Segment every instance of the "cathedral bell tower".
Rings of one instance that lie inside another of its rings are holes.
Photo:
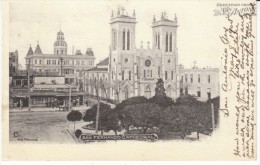
[[[135,11],[133,11],[132,15],[130,15],[126,12],[124,8],[120,9],[117,9],[119,10],[115,13],[112,11],[110,23],[111,27],[111,39],[110,52],[111,50],[110,56],[111,78],[113,80],[119,79],[122,80],[121,75],[122,77],[122,69],[124,68],[123,64],[131,63],[131,57],[130,57],[135,49],[135,28],[137,21],[136,23]]]
[[[168,17],[165,12],[161,14],[161,18],[157,21],[154,15],[152,26],[153,40],[153,49],[156,49],[160,51],[161,56],[161,60],[159,65],[160,69],[160,74],[163,79],[165,83],[165,87],[167,95],[171,97],[175,97],[177,96],[176,92],[172,92],[177,90],[177,78],[178,72],[177,68],[178,62],[178,52],[176,40],[177,38],[177,18],[175,14],[174,20],[172,20],[168,19]]]
[[[135,43],[135,34],[136,20],[135,11],[133,11],[131,15],[126,12],[124,8],[116,10],[117,12],[112,11],[110,22],[111,28],[111,33],[110,56],[110,60],[109,67],[110,79],[111,83],[116,82],[114,83],[122,82],[123,84],[122,89],[123,87],[124,94],[118,94],[124,98],[127,98],[131,96],[131,90],[129,84],[124,84],[133,80],[134,67],[133,65],[134,61]],[[112,95],[112,99],[116,97]]]

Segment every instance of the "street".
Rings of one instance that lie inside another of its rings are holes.
[[[61,143],[73,143],[72,139],[69,137],[65,130],[67,126],[67,122],[66,117],[68,112],[67,112],[48,111],[50,112],[21,112],[9,113],[9,117],[10,127],[9,137],[10,141],[35,141],[40,142]]]

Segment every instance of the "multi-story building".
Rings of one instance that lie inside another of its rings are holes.
[[[180,94],[189,94],[198,97],[203,99],[201,100],[205,100],[213,98],[219,96],[219,69],[217,68],[208,68],[210,67],[204,68],[199,68],[195,66],[192,68],[184,68],[181,64],[179,68],[180,82]]]
[[[94,63],[95,59],[92,49],[88,48],[85,54],[81,54],[80,51],[77,51],[76,54],[69,55],[67,51],[67,44],[64,38],[64,33],[60,31],[60,32],[57,33],[57,39],[54,43],[54,50],[53,54],[44,54],[41,50],[39,43],[38,43],[36,48],[33,52],[31,45],[28,51],[26,58],[25,56],[26,62],[26,66],[30,71],[34,71],[36,73],[34,74],[42,75],[40,74],[47,75],[51,74],[54,75],[65,76],[65,83],[68,84],[76,84],[80,83],[80,80],[83,74],[84,70],[90,69],[90,68],[94,67]]]
[[[155,91],[156,83],[159,78],[163,79],[167,96],[175,99],[180,96],[180,93],[184,93],[189,94],[196,95],[200,97],[211,98],[219,95],[218,84],[218,69],[179,69],[178,64],[177,31],[178,24],[176,14],[173,20],[169,19],[166,13],[162,13],[161,18],[157,20],[154,15],[152,26],[152,45],[148,42],[146,47],[142,42],[140,48],[136,48],[135,37],[136,19],[135,12],[130,16],[122,11],[118,10],[116,14],[112,13],[110,22],[111,30],[111,41],[109,57],[102,62],[95,68],[86,71],[87,88],[91,94],[95,95],[94,86],[100,85],[104,86],[98,91],[100,96],[101,93],[105,93],[107,98],[119,101],[121,101],[134,96],[144,96],[149,98],[155,95]],[[191,78],[194,83],[183,82],[182,77],[186,75],[194,78]],[[201,82],[195,84],[195,79],[199,76],[201,76]],[[108,76],[107,80],[104,84],[104,78]]]

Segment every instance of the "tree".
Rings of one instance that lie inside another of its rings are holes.
[[[159,126],[160,116],[160,112],[161,108],[156,104],[152,103],[141,103],[143,104],[138,104],[126,106],[124,109],[123,114],[124,117],[122,121],[126,127],[127,132],[132,124],[133,126],[138,128],[139,127],[143,128],[143,133],[147,133],[145,132],[150,128],[157,127]]]
[[[149,102],[154,103],[155,103],[161,107],[164,108],[166,108],[173,105],[174,103],[174,101],[169,97],[165,95],[156,95],[149,99]]]
[[[114,134],[117,135],[117,131],[121,130],[120,120],[119,119],[118,114],[114,109],[110,109],[112,110],[109,110],[105,112],[101,116],[100,120],[101,120],[100,130],[108,131],[112,130],[116,133]]]
[[[166,95],[165,92],[164,83],[163,79],[159,78],[156,84],[155,92],[155,96],[162,95]]]
[[[67,119],[69,121],[74,122],[74,133],[75,131],[75,125],[76,121],[80,121],[82,118],[82,113],[80,111],[76,110],[72,110],[69,114],[68,112]]]
[[[88,122],[94,121],[95,123],[96,119],[96,116],[97,112],[98,104],[93,105],[90,109],[86,110],[86,111],[83,117],[83,121]],[[100,103],[100,115],[104,114],[107,111],[111,109],[111,106],[107,104],[105,104],[101,102]]]

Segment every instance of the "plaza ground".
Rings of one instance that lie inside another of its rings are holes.
[[[9,118],[9,127],[10,125],[9,137],[10,141],[19,141],[17,135],[13,135],[16,131],[20,138],[37,139],[37,142],[64,143],[73,143],[73,141],[66,131],[65,129],[68,125],[69,124],[66,119],[68,112],[60,111],[47,111],[43,112],[41,111],[37,112],[33,111],[29,112],[25,112],[16,112],[10,113]]]

